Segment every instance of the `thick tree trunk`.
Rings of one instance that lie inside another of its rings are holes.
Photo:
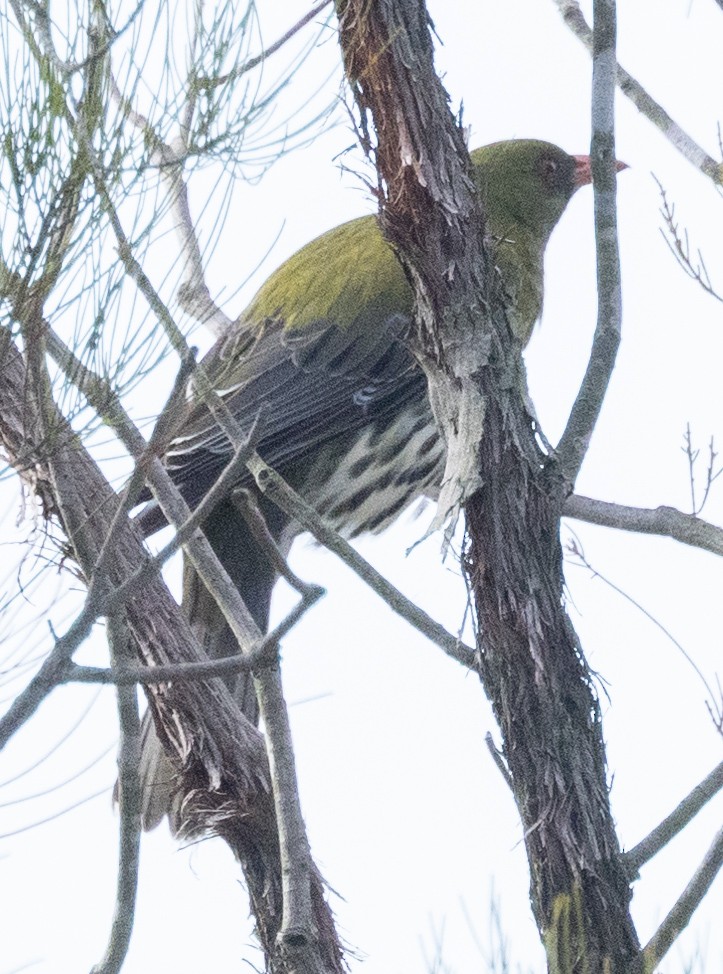
[[[466,504],[468,539],[465,563],[477,610],[481,678],[500,725],[515,798],[521,816],[531,874],[531,903],[546,946],[550,972],[623,972],[640,949],[629,912],[631,894],[610,809],[599,704],[588,667],[563,604],[562,554],[559,539],[560,495],[544,475],[544,462],[524,415],[510,402],[490,401],[481,451],[485,485]]]
[[[629,911],[630,893],[609,804],[599,707],[588,668],[563,605],[563,581],[559,526],[564,489],[547,471],[524,400],[524,371],[485,252],[479,203],[471,193],[462,134],[447,106],[447,97],[435,73],[428,17],[419,0],[349,0],[337,3],[346,70],[362,114],[362,132],[370,113],[379,142],[374,151],[381,179],[381,222],[415,286],[418,325],[410,343],[427,374],[435,415],[448,446],[445,517],[464,504],[469,537],[464,566],[472,583],[479,624],[480,675],[500,724],[530,862],[532,903],[552,974],[609,974],[624,971],[638,953],[638,941]]]
[[[280,953],[277,938],[282,922],[282,880],[277,827],[268,762],[262,734],[243,715],[222,678],[207,680],[177,680],[147,687],[156,725],[179,757],[179,792],[184,796],[183,822],[186,835],[221,835],[242,865],[258,934],[270,971],[285,974],[302,969]],[[42,499],[46,515],[57,515],[87,582],[91,584],[119,499],[50,397],[44,375],[42,322],[29,315],[24,332],[37,335],[38,348],[31,341],[24,358],[7,329],[0,329],[0,443],[11,464]],[[159,576],[144,583],[124,606],[125,620],[140,662],[151,666],[205,661],[183,613]],[[320,959],[316,974],[334,974],[346,969],[320,875],[315,870],[310,880]],[[127,518],[116,535],[103,587],[115,589],[149,558],[138,530]],[[40,694],[17,709],[17,722],[25,720],[52,688],[62,682],[64,660],[51,664],[52,654],[35,679]],[[13,706],[4,720],[13,724]]]

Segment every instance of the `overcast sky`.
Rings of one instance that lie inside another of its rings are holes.
[[[487,730],[500,740],[480,684],[392,615],[331,556],[301,540],[292,550],[293,569],[329,591],[284,645],[284,680],[292,712],[303,806],[314,854],[330,886],[341,932],[369,974],[428,972],[438,947],[450,972],[484,971],[490,897],[495,890],[515,969],[542,971],[542,954],[528,907],[526,861],[515,806],[483,743]],[[723,308],[680,272],[660,235],[659,192],[652,174],[662,182],[723,293],[722,200],[708,183],[619,95],[617,123],[618,156],[631,166],[618,180],[624,311],[622,348],[604,411],[578,484],[578,492],[620,503],[690,509],[690,488],[682,441],[687,422],[703,452],[711,435],[722,441]],[[624,846],[636,844],[721,758],[721,742],[708,717],[702,680],[658,625],[587,569],[569,565],[569,611],[601,686],[614,813]],[[0,832],[10,834],[104,788],[103,794],[62,818],[3,840],[1,972],[24,968],[61,974],[86,970],[102,955],[113,909],[117,820],[110,806],[113,751],[61,791],[0,809]],[[512,137],[546,138],[574,154],[589,151],[590,59],[548,0],[510,0],[506,3],[429,2],[439,38],[438,63],[456,111],[462,101],[472,146]],[[375,209],[358,175],[340,172],[339,153],[355,142],[342,108],[311,144],[280,161],[256,185],[236,185],[222,239],[208,260],[208,282],[231,316],[239,314],[265,276],[301,245],[340,222]],[[163,826],[144,840],[137,925],[125,972],[237,972],[242,956],[256,962],[239,870],[220,841],[179,851]],[[720,673],[723,575],[720,559],[667,542],[566,522],[564,537],[573,529],[595,569],[652,614],[682,645],[712,686]],[[716,155],[723,14],[712,0],[683,0],[667,3],[620,4],[619,60],[700,144]],[[596,313],[592,194],[588,188],[575,196],[548,248],[544,315],[526,354],[533,399],[549,440],[559,436],[586,364]],[[26,798],[76,774],[115,740],[113,695],[75,688],[58,691],[7,750],[2,783],[35,763],[82,718],[79,728],[41,765],[0,790],[0,803]],[[432,516],[429,508],[416,519],[407,515],[382,537],[361,539],[359,547],[389,578],[453,631],[461,625],[466,593],[453,556],[444,565],[434,536],[406,555]],[[721,797],[643,872],[634,890],[633,913],[644,943],[671,906],[721,824]],[[675,974],[699,949],[707,959],[700,971],[723,971],[723,882],[720,878],[662,970]],[[307,93],[326,83],[321,105],[339,89],[336,40],[331,31],[286,95],[284,105],[302,105]],[[308,9],[307,3],[289,0],[261,13],[268,44]],[[207,231],[213,216],[205,201],[217,176],[205,171],[191,186],[192,207]],[[5,537],[11,540],[19,506],[17,485],[4,483]],[[723,524],[723,477],[702,516]],[[279,616],[292,601],[280,588],[274,610]],[[365,168],[358,152],[343,157],[350,170]],[[49,617],[61,633],[67,624],[60,609]],[[100,659],[100,637],[82,658]],[[23,677],[5,688],[5,700],[22,686]],[[50,576],[36,604],[60,581]]]

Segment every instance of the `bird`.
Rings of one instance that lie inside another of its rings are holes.
[[[412,320],[414,297],[410,282],[372,214],[331,229],[299,250],[267,279],[246,309],[201,361],[214,389],[243,429],[249,429],[261,411],[256,442],[257,452],[335,528],[348,538],[385,529],[415,498],[437,496],[446,453],[434,421],[422,371],[404,342]],[[569,154],[552,143],[523,139],[498,142],[471,151],[472,175],[485,214],[488,248],[507,296],[508,322],[521,350],[526,345],[542,310],[544,252],[551,234],[576,190],[592,181],[590,156]],[[240,593],[261,631],[267,628],[270,598],[277,574],[231,495],[211,510],[202,528]],[[195,509],[231,458],[234,449],[193,389],[181,427],[166,450],[163,463],[190,507]],[[164,753],[148,713],[143,723],[140,774],[143,798],[142,825],[151,830],[168,814],[173,831],[178,825],[172,758]],[[239,647],[215,602],[188,561],[184,567],[183,605],[195,634],[210,658],[234,655]],[[270,532],[285,553],[299,529],[282,511],[258,498]],[[251,675],[234,678],[236,698],[245,716],[257,723],[258,713]],[[166,523],[156,502],[150,502],[138,517],[147,537]],[[237,488],[254,490],[250,475],[242,473]]]

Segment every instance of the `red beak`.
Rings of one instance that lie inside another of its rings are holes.
[[[592,183],[592,175],[591,158],[587,155],[576,155],[572,157],[575,161],[575,168],[573,178],[573,183],[576,189]],[[630,167],[624,162],[617,160],[615,164],[616,173]]]

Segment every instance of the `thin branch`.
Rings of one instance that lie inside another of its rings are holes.
[[[205,90],[211,90],[230,81],[234,81],[239,77],[262,63],[279,50],[332,1],[330,0],[322,0],[278,39],[260,54],[247,60],[241,65],[225,75],[212,79],[197,78],[198,86]]]
[[[149,685],[171,681],[207,679],[216,676],[223,676],[256,670],[262,665],[276,661],[276,650],[279,642],[296,624],[309,608],[325,594],[321,586],[308,586],[309,591],[273,630],[264,636],[248,653],[199,662],[147,667],[126,667],[120,671],[113,668],[92,667],[72,663],[67,669],[63,679],[64,683],[73,682],[121,686],[134,685]]]
[[[187,132],[183,136],[178,147],[164,143],[146,116],[135,109],[129,99],[122,94],[112,74],[109,82],[111,95],[123,113],[124,118],[143,133],[144,138],[153,149],[153,157],[159,167],[160,174],[169,185],[171,211],[175,216],[174,228],[179,241],[185,275],[178,288],[178,298],[180,307],[217,335],[223,334],[231,325],[232,321],[213,300],[206,284],[200,247],[190,210],[187,185],[183,176],[183,166],[187,149]]]
[[[170,147],[164,146],[162,154],[163,162],[160,168],[161,175],[168,184],[171,209],[174,216],[174,228],[180,244],[180,256],[183,262],[184,276],[178,287],[178,300],[181,308],[217,336],[224,334],[232,326],[232,321],[213,299],[206,283],[201,252],[195,227],[191,216],[187,185],[183,175],[183,163]]]
[[[668,537],[681,543],[723,556],[723,529],[695,516],[684,513],[672,507],[663,506],[653,509],[639,508],[617,504],[574,494],[565,501],[562,515],[585,522],[632,532]]]
[[[167,400],[156,421],[145,454],[136,464],[133,472],[123,491],[121,499],[100,552],[96,565],[89,583],[100,588],[104,587],[107,568],[112,558],[117,539],[131,510],[136,506],[138,496],[145,483],[147,459],[151,456],[163,454],[166,441],[173,433],[189,377],[195,361],[193,355],[189,355],[182,362]],[[85,366],[60,340],[48,323],[44,322],[46,332],[45,336],[49,352],[69,378],[81,371],[84,376],[86,384],[93,381],[109,390],[110,386]],[[116,600],[115,605],[120,607],[122,600],[118,598],[118,589],[114,593]]]
[[[591,147],[594,199],[598,303],[597,321],[591,354],[583,381],[557,448],[553,468],[560,473],[565,483],[573,487],[590,443],[613,371],[620,341],[622,312],[616,202],[616,169],[614,119],[616,19],[614,1],[598,0],[595,7],[592,103],[592,142]]]
[[[691,495],[691,513],[696,516],[699,512],[696,501],[695,478],[695,467],[699,454],[699,450],[693,448],[692,435],[689,422],[686,426],[686,431],[684,435],[684,445],[682,449],[686,457],[688,469],[688,476]]]
[[[253,428],[249,435],[249,439],[238,447],[228,463],[196,509],[175,529],[174,536],[157,554],[150,558],[109,595],[104,605],[106,611],[119,607],[137,590],[138,586],[151,577],[158,574],[168,559],[187,544],[220,500],[227,496],[238,478],[240,468],[244,466],[253,447]]]
[[[723,165],[711,157],[700,147],[693,140],[624,68],[617,63],[617,85],[643,115],[658,128],[673,146],[690,162],[717,185],[723,184]],[[592,54],[593,50],[592,32],[576,0],[553,0],[568,27]]]
[[[66,806],[42,819],[36,820],[11,831],[0,834],[0,839],[6,839],[31,831],[51,822],[54,822],[82,806],[99,797],[105,796],[107,802],[108,790],[107,785],[71,804]]]
[[[652,832],[630,850],[623,854],[623,859],[632,877],[636,876],[640,868],[648,862],[690,822],[695,816],[723,787],[723,761],[712,772],[708,774]]]
[[[10,739],[35,713],[52,690],[64,681],[69,660],[77,647],[84,640],[98,616],[94,602],[89,598],[80,613],[74,621],[66,634],[57,641],[53,649],[29,684],[15,698],[5,714],[0,720],[0,751]]]
[[[335,531],[329,527],[313,508],[309,505],[270,467],[255,453],[248,465],[260,489],[284,511],[292,517],[321,544],[336,555],[353,571],[396,613],[443,650],[451,658],[468,668],[474,668],[476,657],[475,651],[449,632],[406,597],[375,569],[346,541]]]
[[[713,701],[715,695],[704,675],[694,660],[684,647],[660,621],[634,598],[608,578],[595,569],[586,556],[578,539],[570,539],[567,545],[567,552],[596,577],[625,599],[639,611],[670,640],[696,674]],[[720,719],[714,716],[712,710],[712,704],[709,703],[709,709],[714,720]]]
[[[718,454],[715,448],[713,435],[711,435],[708,447],[708,462],[705,475],[705,485],[703,493],[703,497],[695,514],[699,514],[705,507],[711,491],[713,483],[723,472],[723,467],[716,467],[716,462],[718,458]]]
[[[693,914],[707,893],[723,864],[723,828],[721,828],[706,855],[685,889],[642,952],[638,963],[632,970],[646,974],[653,971],[688,924]]]
[[[119,974],[127,955],[134,922],[138,883],[141,825],[141,791],[138,771],[140,756],[140,723],[137,697],[134,686],[117,685],[117,697],[119,729],[118,769],[120,821],[119,844],[119,862],[115,905],[110,937],[103,960],[92,968],[91,974]],[[121,671],[132,661],[134,656],[125,622],[116,613],[108,618],[109,642],[114,669]]]
[[[253,494],[249,490],[240,489],[233,492],[231,499],[232,503],[242,514],[255,540],[263,551],[272,566],[287,583],[302,595],[310,585],[292,571],[287,561],[271,533],[264,517]]]

